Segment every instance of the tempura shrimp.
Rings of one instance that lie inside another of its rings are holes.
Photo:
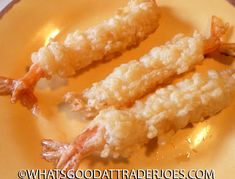
[[[22,104],[28,108],[32,109],[36,106],[34,102],[32,105],[32,100],[28,99],[26,93],[33,97],[35,102],[37,101],[35,96],[33,94],[33,88],[40,78],[46,77],[48,78],[55,75],[65,78],[75,75],[77,71],[96,61],[109,60],[129,49],[136,46],[159,27],[160,12],[155,0],[129,0],[127,6],[118,10],[115,16],[94,27],[90,28],[84,32],[76,31],[68,35],[63,43],[51,41],[47,46],[41,48],[36,52],[32,54],[32,61],[33,63],[28,73],[22,78],[16,80],[0,77],[0,95],[12,95],[11,101],[14,102],[21,99]]]
[[[155,137],[161,137],[172,131],[176,131],[187,126],[189,123],[193,123],[204,120],[211,116],[215,115],[223,109],[228,106],[235,88],[235,70],[231,69],[220,72],[211,70],[206,74],[195,73],[190,79],[186,79],[173,85],[169,85],[164,88],[159,89],[147,97],[137,101],[132,107],[120,110],[112,107],[102,110],[89,124],[83,132],[70,144],[66,144],[58,143],[52,140],[43,140],[42,144],[43,148],[42,157],[49,161],[54,161],[57,168],[64,169],[76,169],[81,160],[95,152],[102,157],[112,157],[127,156],[138,147],[144,144]]]
[[[126,107],[131,104],[137,99],[143,96],[155,88],[159,84],[163,83],[174,75],[178,75],[188,71],[204,60],[204,55],[214,51],[219,51],[228,55],[235,55],[231,53],[235,51],[235,44],[229,44],[223,45],[221,42],[221,38],[227,30],[229,26],[228,24],[224,24],[221,19],[214,16],[213,15],[211,25],[211,36],[207,39],[203,39],[202,35],[196,32],[195,32],[191,38],[181,34],[175,36],[172,40],[161,46],[154,48],[147,54],[142,57],[138,60],[133,60],[125,64],[123,64],[118,67],[102,81],[93,84],[92,87],[86,89],[81,93],[77,93],[69,92],[65,97],[65,101],[72,106],[72,110],[82,113],[81,118],[91,118],[97,114],[100,110],[109,106],[114,106],[118,108]]]

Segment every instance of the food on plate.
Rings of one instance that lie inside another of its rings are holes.
[[[118,10],[116,14],[111,18],[96,26],[90,28],[84,32],[76,31],[68,35],[64,42],[55,42],[51,41],[47,46],[41,48],[36,52],[32,54],[32,65],[28,72],[21,78],[17,80],[3,77],[0,78],[0,95],[11,95],[11,103],[20,100],[23,105],[34,111],[37,106],[37,98],[34,96],[33,91],[35,85],[39,79],[45,77],[49,78],[53,75],[57,75],[61,77],[66,78],[75,75],[78,70],[87,66],[93,62],[111,59],[129,49],[136,46],[159,27],[160,12],[155,0],[129,0],[127,6]]]
[[[213,15],[211,25],[211,32],[210,37],[206,39],[196,31],[191,38],[182,34],[176,35],[172,40],[161,46],[153,48],[150,52],[142,57],[138,60],[133,60],[114,69],[114,71],[103,80],[95,83],[91,87],[86,89],[81,93],[68,92],[64,99],[71,107],[73,111],[79,111],[81,118],[86,119],[94,117],[100,110],[110,106],[114,106],[117,108],[121,108],[129,106],[137,99],[143,96],[156,88],[157,85],[165,82],[175,75],[181,74],[195,67],[195,65],[203,61],[204,59],[204,55],[215,51],[219,51],[228,55],[233,55],[232,52],[235,52],[235,44],[227,44],[223,45],[221,38],[228,29],[229,25],[224,23],[221,19],[214,16]]]
[[[156,137],[161,137],[172,131],[176,131],[187,126],[189,123],[193,123],[204,120],[211,116],[215,115],[223,109],[228,106],[235,88],[235,69],[230,69],[219,72],[211,70],[206,74],[195,73],[192,77],[179,82],[174,85],[169,85],[164,88],[159,89],[145,98],[139,100],[130,108],[120,110],[112,107],[102,110],[88,125],[82,133],[70,144],[65,144],[51,140],[42,140],[43,151],[42,154],[43,158],[56,164],[56,168],[65,169],[77,169],[79,163],[86,157],[94,153],[98,153],[102,157],[107,157],[111,156],[116,157],[122,156],[126,157],[137,147],[142,145]]]

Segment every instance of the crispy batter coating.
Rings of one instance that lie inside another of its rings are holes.
[[[93,84],[92,88],[87,88],[82,94],[68,93],[65,97],[66,101],[72,104],[75,111],[86,111],[87,118],[94,115],[100,110],[108,106],[124,107],[146,94],[160,84],[164,82],[174,75],[180,74],[189,70],[204,59],[203,52],[203,37],[198,33],[196,31],[192,37],[188,37],[182,34],[176,36],[164,45],[152,49],[149,53],[137,60],[133,60],[114,69],[114,71],[103,80]]]
[[[133,150],[142,145],[151,139],[157,137],[161,137],[168,134],[171,131],[176,131],[186,126],[187,124],[201,121],[216,114],[228,105],[235,88],[235,70],[228,70],[221,72],[210,70],[206,76],[198,73],[194,74],[191,78],[180,82],[174,85],[170,85],[155,91],[154,93],[143,99],[138,101],[130,108],[120,110],[112,107],[102,110],[81,134],[70,144],[61,144],[55,141],[47,140],[43,141],[43,156],[46,160],[55,162],[57,168],[68,170],[77,168],[81,160],[95,152],[100,154],[101,157],[114,156],[112,157],[126,156],[130,155]]]
[[[97,117],[91,122],[88,128],[91,127],[98,126],[105,129],[106,143],[102,152],[101,151],[101,156],[106,157],[110,154],[114,156],[129,154],[133,145],[134,147],[144,143],[150,139],[164,135],[172,130],[176,131],[187,126],[190,123],[201,121],[208,117],[212,116],[216,114],[227,106],[231,100],[231,96],[235,88],[235,70],[229,70],[221,72],[210,70],[206,76],[199,73],[194,74],[192,78],[180,82],[175,85],[168,85],[167,87],[157,90],[146,98],[138,101],[131,108],[124,110],[118,110],[112,107],[101,111]]]
[[[76,71],[91,64],[93,61],[106,60],[123,52],[132,47],[136,46],[149,35],[154,32],[159,25],[159,21],[160,15],[158,6],[154,0],[130,0],[127,5],[127,6],[118,10],[115,16],[94,27],[90,28],[84,32],[77,31],[68,35],[63,43],[55,42],[51,42],[47,47],[42,47],[39,51],[32,54],[32,62],[38,64],[50,75],[56,74],[62,77],[66,77],[74,75]]]

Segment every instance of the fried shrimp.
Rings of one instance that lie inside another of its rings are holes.
[[[136,100],[152,90],[159,84],[163,83],[171,77],[175,75],[181,74],[195,67],[195,65],[203,61],[204,59],[204,55],[214,51],[219,51],[224,54],[235,55],[231,53],[235,51],[235,44],[229,44],[223,45],[221,42],[221,38],[227,30],[229,25],[223,23],[221,19],[213,16],[211,26],[211,36],[207,39],[203,39],[202,35],[196,32],[195,32],[191,38],[181,34],[175,36],[172,40],[161,46],[154,48],[147,54],[142,57],[138,60],[133,60],[125,64],[123,64],[118,67],[102,81],[95,83],[89,88],[84,90],[81,94],[70,92],[65,96],[65,101],[72,106],[72,110],[80,112],[82,117],[86,119],[95,116],[100,110],[109,106],[114,106],[117,108],[125,107],[131,104]]]
[[[180,82],[174,85],[169,85],[164,88],[158,89],[147,97],[137,101],[132,107],[120,110],[112,107],[102,110],[89,124],[87,128],[70,144],[61,144],[52,140],[45,140],[42,142],[43,150],[42,157],[47,160],[55,162],[57,168],[66,169],[76,169],[81,160],[95,152],[102,157],[110,157],[127,156],[138,147],[144,144],[155,137],[161,137],[172,131],[176,131],[186,126],[190,123],[194,123],[205,119],[216,114],[228,106],[235,88],[235,70],[232,69],[219,72],[211,70],[205,75],[196,72],[191,78]]]
[[[91,62],[111,59],[129,49],[136,46],[145,39],[158,28],[159,24],[160,12],[155,0],[129,0],[127,6],[118,10],[115,16],[94,27],[90,28],[84,32],[76,31],[68,35],[64,42],[51,42],[46,46],[41,48],[36,52],[32,54],[32,60],[33,64],[28,73],[22,78],[18,80],[12,80],[5,78],[0,78],[0,86],[1,88],[0,95],[12,95],[12,102],[19,100],[24,101],[22,104],[31,109],[32,106],[30,98],[28,105],[27,100],[27,95],[24,95],[26,91],[31,93],[30,96],[34,96],[32,93],[35,85],[40,78],[56,75],[65,78],[75,75],[76,72],[92,63]],[[5,80],[13,81],[10,83],[6,83]]]

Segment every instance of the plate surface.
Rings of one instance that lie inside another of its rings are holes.
[[[58,111],[58,105],[62,100],[63,95],[68,91],[81,91],[96,81],[103,79],[112,69],[120,64],[139,57],[146,53],[153,47],[164,43],[178,33],[192,34],[195,28],[204,34],[208,34],[211,15],[217,15],[235,27],[235,9],[226,0],[193,0],[189,1],[183,0],[158,0],[162,14],[160,28],[137,48],[125,53],[120,57],[104,64],[92,67],[81,73],[76,78],[70,79],[67,86],[52,90],[48,89],[36,90],[44,116],[38,119],[32,117],[31,113],[19,104],[13,105],[9,103],[9,97],[0,97],[0,119],[1,123],[0,138],[0,166],[1,176],[10,179],[16,178],[18,169],[48,169],[53,167],[40,158],[41,149],[40,142],[42,138],[51,138],[63,141],[71,141],[88,122],[78,120],[73,114],[69,115]],[[57,40],[62,40],[67,33],[77,28],[84,30],[93,25],[97,24],[113,15],[116,9],[125,5],[127,0],[49,0],[22,0],[13,6],[0,20],[0,75],[16,78],[24,74],[26,68],[30,63],[30,54],[48,41],[48,37],[54,34]],[[186,169],[197,168],[215,169],[217,178],[234,179],[235,169],[235,99],[231,105],[216,116],[191,128],[180,130],[165,146],[157,146],[154,140],[141,149],[136,150],[129,160],[107,160],[91,157],[82,162],[81,168],[118,168],[122,169],[153,168],[163,169],[170,168],[182,168]],[[219,69],[229,68],[228,66],[211,59],[209,59],[196,69],[204,71],[210,68]],[[235,33],[228,33],[230,42],[235,42]]]

